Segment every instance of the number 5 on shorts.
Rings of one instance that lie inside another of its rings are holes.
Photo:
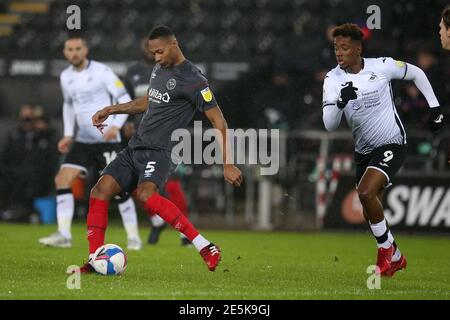
[[[151,161],[149,162],[148,162],[146,166],[146,170],[144,172],[144,176],[147,177],[151,177],[153,172],[155,171],[155,166],[156,162],[155,161]]]

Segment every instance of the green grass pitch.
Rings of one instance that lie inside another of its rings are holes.
[[[127,251],[129,262],[126,272],[121,276],[86,275],[81,277],[81,289],[69,290],[66,285],[68,277],[65,272],[69,265],[81,264],[87,256],[87,243],[84,225],[73,226],[74,242],[72,249],[42,248],[37,241],[39,237],[45,236],[54,231],[55,227],[7,224],[0,224],[0,248],[2,260],[0,270],[0,299],[215,299],[423,299],[450,299],[450,237],[413,236],[399,233],[396,239],[408,259],[408,269],[397,273],[392,279],[381,279],[381,289],[367,289],[367,267],[375,262],[376,248],[372,235],[361,233],[298,233],[221,231],[199,230],[209,239],[222,247],[223,259],[216,272],[210,272],[195,249],[182,247],[177,232],[166,229],[157,245],[153,246],[145,245],[141,251]],[[125,231],[118,225],[112,225],[108,228],[106,240],[126,248]],[[141,227],[140,231],[143,239],[147,237],[148,230]]]

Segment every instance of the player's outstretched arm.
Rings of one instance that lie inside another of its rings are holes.
[[[440,105],[435,95],[431,85],[426,75],[423,70],[416,66],[408,63],[407,66],[407,71],[404,78],[406,80],[412,80],[421,93],[424,95],[431,109]]]
[[[230,146],[227,134],[227,130],[228,128],[227,123],[219,107],[217,106],[205,111],[205,114],[212,124],[214,128],[218,130],[220,134],[219,142],[223,157],[224,169],[224,179],[229,183],[237,187],[242,183],[243,179],[242,173],[237,167],[233,165],[233,161],[231,158]]]
[[[142,113],[147,109],[148,100],[148,96],[146,94],[145,96],[135,99],[129,102],[106,107],[98,111],[93,115],[92,120],[93,125],[96,126],[103,134],[103,129],[105,126],[103,123],[110,115],[115,114],[130,114],[132,115]]]
[[[406,80],[410,80],[414,81],[415,85],[424,96],[429,104],[431,115],[429,121],[429,126],[432,131],[436,131],[440,129],[444,123],[444,117],[442,112],[440,108],[440,104],[435,95],[431,85],[426,75],[423,70],[416,66],[408,63],[407,66],[408,68],[404,78]]]

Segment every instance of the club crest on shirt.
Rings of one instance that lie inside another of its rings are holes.
[[[166,88],[169,90],[173,90],[176,86],[176,80],[173,78],[172,78],[168,80],[166,84]]]
[[[372,73],[369,79],[369,82],[373,82],[377,80],[377,75],[376,74],[372,72]]]
[[[212,93],[210,89],[209,88],[209,87],[204,88],[206,89],[201,90],[201,93],[203,98],[205,102],[210,102],[212,99]]]

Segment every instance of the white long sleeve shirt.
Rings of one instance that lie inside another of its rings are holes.
[[[430,107],[438,107],[439,103],[427,78],[423,71],[416,66],[389,58],[364,58],[364,67],[358,74],[350,74],[338,66],[329,72],[325,79],[323,87],[323,119],[325,127],[329,131],[335,130],[339,126],[343,113],[352,131],[355,141],[355,151],[362,154],[370,153],[374,149],[383,145],[393,143],[406,144],[406,136],[404,128],[396,110],[392,93],[391,80],[397,79],[402,80],[413,80],[418,89],[423,93]],[[343,110],[339,109],[336,104],[340,96],[341,90],[350,80],[357,89],[357,99],[351,100]]]
[[[114,102],[125,103],[131,100],[122,82],[109,67],[104,64],[90,60],[84,70],[78,71],[72,66],[67,67],[61,74],[60,81],[64,99],[63,110],[64,136],[74,136],[76,125],[78,129],[75,137],[75,141],[86,143],[105,143],[103,136],[97,128],[92,125],[92,116],[99,110],[106,106],[112,105]],[[129,115],[111,115],[104,123],[108,125],[105,129],[106,132],[112,125],[121,128]],[[118,134],[117,139],[108,142],[120,142],[120,134]]]

